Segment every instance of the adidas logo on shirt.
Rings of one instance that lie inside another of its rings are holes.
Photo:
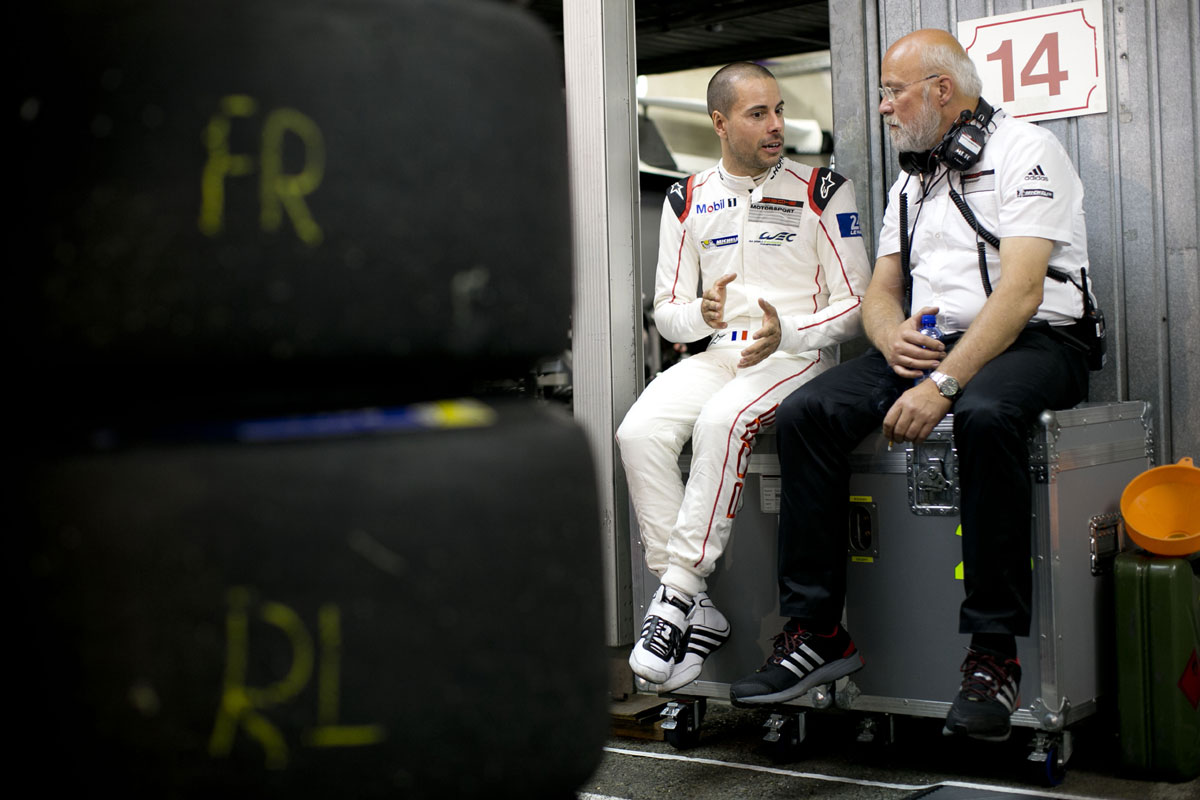
[[[1049,179],[1046,175],[1043,169],[1039,164],[1028,172],[1024,177],[1024,180],[1029,181],[1048,181]]]

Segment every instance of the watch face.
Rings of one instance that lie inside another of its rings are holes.
[[[943,373],[939,372],[931,376],[934,382],[937,387],[937,391],[941,393],[942,397],[953,399],[959,395],[959,382]]]

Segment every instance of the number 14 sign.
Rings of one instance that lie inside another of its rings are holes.
[[[983,96],[994,106],[1001,106],[1014,117],[1041,120],[1106,112],[1107,104],[1102,0],[1083,0],[1079,2],[960,22],[958,26],[958,38],[977,68],[983,83]]]

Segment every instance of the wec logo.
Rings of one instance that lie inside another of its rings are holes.
[[[761,233],[758,238],[758,242],[772,244],[786,242],[792,242],[795,238],[796,234],[782,231],[774,234],[766,232]]]

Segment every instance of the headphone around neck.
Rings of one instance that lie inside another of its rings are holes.
[[[964,171],[976,164],[980,158],[987,139],[987,129],[996,110],[981,97],[974,112],[964,110],[939,143],[931,150],[920,152],[901,152],[898,157],[901,168],[912,174],[932,174],[943,162],[951,170]]]

